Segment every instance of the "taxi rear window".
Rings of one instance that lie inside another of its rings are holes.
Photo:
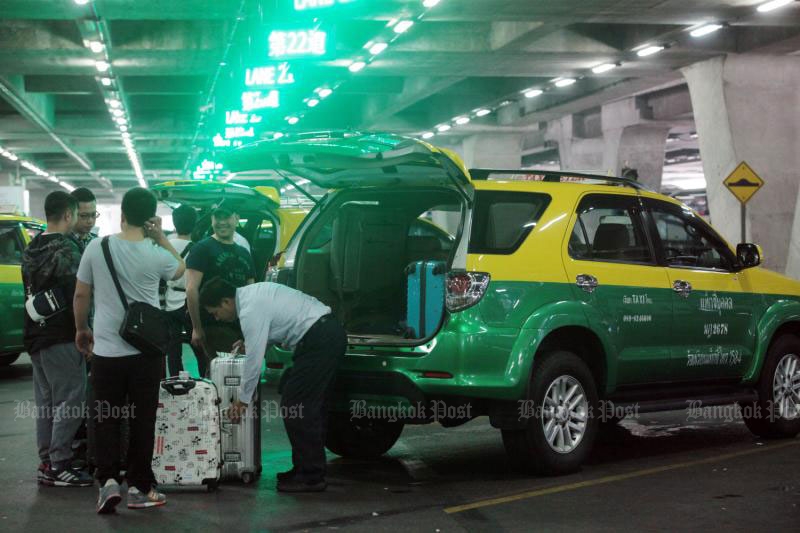
[[[533,229],[551,201],[550,195],[539,193],[524,193],[501,191],[477,191],[476,195],[470,239],[468,251],[475,254],[497,254],[506,255],[514,253]]]

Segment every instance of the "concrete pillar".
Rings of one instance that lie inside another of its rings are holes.
[[[604,164],[604,142],[602,138],[576,138],[573,132],[573,116],[570,115],[548,122],[545,138],[558,143],[560,166],[561,170],[568,170],[607,173]]]
[[[481,168],[514,169],[520,168],[522,161],[522,134],[494,133],[492,134],[483,134],[470,136],[464,139],[460,153],[467,168]]]
[[[619,144],[616,151],[614,174],[618,176],[625,165],[638,171],[638,181],[652,190],[660,191],[664,164],[666,139],[671,128],[667,126],[641,124],[629,126],[623,129],[619,138]]]
[[[682,69],[690,90],[704,172],[707,181],[710,214],[715,225],[730,243],[740,243],[740,204],[721,183],[740,162],[746,161],[767,184],[747,203],[748,240],[762,245],[764,252],[764,266],[800,278],[800,254],[796,242],[800,235],[800,222],[795,215],[798,198],[800,156],[800,57],[747,55],[720,56]]]

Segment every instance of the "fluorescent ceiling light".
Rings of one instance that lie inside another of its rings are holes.
[[[113,98],[108,100],[108,102],[112,109],[113,108],[120,108],[121,106],[121,102],[117,99]]]
[[[91,0],[74,0],[74,2],[78,5],[86,5]]]
[[[127,120],[124,116],[120,116],[115,118],[116,122],[121,125],[125,125],[129,122]]]
[[[312,108],[319,104],[320,100],[316,98],[312,98],[307,101],[307,106]]]
[[[437,5],[440,1],[441,0],[423,0],[423,6],[427,8],[431,8]]]
[[[388,44],[386,43],[380,42],[374,44],[369,48],[369,52],[373,55],[377,55],[384,51],[388,46]]]
[[[299,118],[294,116],[287,118],[287,122],[291,125],[297,124],[299,122]]]
[[[393,29],[395,33],[401,34],[405,32],[413,26],[414,22],[410,20],[402,20],[395,25]]]
[[[617,65],[613,63],[605,63],[596,66],[592,68],[592,72],[596,74],[600,74],[611,70],[617,67]]]
[[[112,113],[115,117],[121,117],[124,115],[124,111],[121,109],[114,109],[113,108]]]
[[[779,8],[792,3],[793,0],[773,0],[760,5],[759,5],[757,9],[760,12],[768,12]]]
[[[443,124],[438,126],[437,127],[437,131],[441,133],[441,132],[445,132],[451,129],[451,126],[448,124]]]
[[[425,132],[420,136],[424,139],[428,139],[432,138],[435,134],[432,132]]]
[[[281,138],[285,135],[281,132],[275,132],[273,136],[273,139],[276,140]]]
[[[112,82],[112,79],[107,77],[104,77],[100,79],[103,86],[111,86]]]
[[[454,121],[457,125],[463,125],[469,123],[470,121],[469,117],[464,116],[460,116],[455,118]]]
[[[123,134],[128,132],[128,127],[125,125],[119,125],[119,129]]]
[[[75,190],[75,187],[70,184],[63,181],[62,181],[58,184],[69,192],[71,192]]]
[[[100,53],[103,51],[104,47],[103,43],[99,41],[90,41],[89,43],[89,47],[92,52],[96,53]]]
[[[561,88],[569,86],[575,83],[577,79],[571,78],[563,78],[555,81],[555,86]]]
[[[640,57],[646,57],[657,53],[664,50],[664,46],[658,45],[651,45],[643,48],[637,51],[637,55]]]
[[[475,113],[477,117],[482,117],[487,115],[491,113],[491,110],[489,109],[484,108],[477,110],[476,113]]]
[[[717,31],[723,27],[719,24],[705,24],[691,31],[690,34],[693,37],[701,37]]]
[[[540,89],[529,89],[524,92],[524,96],[527,98],[533,98],[542,94],[544,92]]]
[[[110,68],[110,64],[108,62],[104,61],[100,60],[102,61],[96,61],[95,64],[97,71],[101,72],[105,72]]]
[[[394,18],[393,18],[388,21],[386,27],[392,28],[396,23],[397,25],[398,19]]]
[[[329,88],[322,88],[318,90],[318,94],[320,98],[324,99],[331,95],[333,91]]]
[[[363,61],[354,61],[354,62],[350,64],[348,68],[350,71],[354,73],[358,72],[363,69],[366,65],[367,64]]]

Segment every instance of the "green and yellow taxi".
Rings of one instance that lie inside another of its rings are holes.
[[[45,229],[45,224],[40,220],[15,213],[0,214],[0,318],[0,366],[8,365],[14,362],[24,350],[23,343],[23,332],[25,292],[22,281],[21,268],[23,251],[33,238]]]
[[[238,170],[275,169],[330,190],[303,221],[269,279],[294,286],[329,305],[348,331],[349,346],[338,376],[327,442],[329,450],[344,456],[376,456],[390,449],[406,424],[436,422],[451,427],[485,415],[500,431],[511,459],[538,472],[561,473],[577,470],[588,455],[600,423],[611,423],[631,413],[686,408],[688,400],[703,406],[739,403],[747,427],[762,437],[791,437],[800,432],[800,283],[759,267],[762,249],[746,242],[733,248],[696,213],[674,199],[647,190],[630,180],[564,172],[521,170],[466,169],[456,154],[415,139],[392,135],[330,132],[263,142],[234,153],[231,165]],[[445,263],[444,307],[437,328],[416,339],[402,326],[407,314],[407,266],[420,259]],[[449,235],[448,239],[432,239],[417,233],[421,220]]]

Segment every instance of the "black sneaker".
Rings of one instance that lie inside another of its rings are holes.
[[[277,473],[276,477],[278,481],[284,481],[288,480],[294,476],[297,470],[293,467],[292,469],[284,472],[281,472]]]
[[[51,467],[50,463],[46,462],[41,462],[37,469],[37,480],[39,484],[48,485],[52,484],[47,480],[46,473]]]
[[[59,487],[89,487],[93,485],[94,481],[92,477],[84,471],[75,469],[70,467],[57,470],[51,467],[45,471],[43,484]]]
[[[293,493],[318,492],[322,492],[326,490],[327,484],[324,479],[314,482],[309,482],[293,477],[283,480],[279,480],[277,484],[277,490],[280,492]]]

